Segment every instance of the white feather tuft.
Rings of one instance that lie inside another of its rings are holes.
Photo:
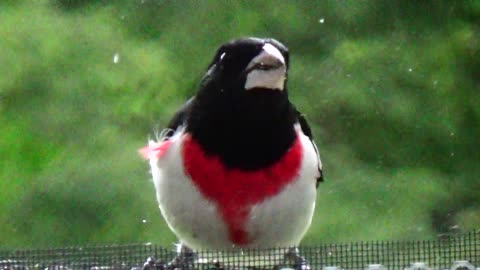
[[[167,138],[171,136],[175,133],[175,130],[168,128],[166,128],[159,131],[159,129],[155,129],[154,131],[154,135],[157,142],[159,142],[163,141]]]

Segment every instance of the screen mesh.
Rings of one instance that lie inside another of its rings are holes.
[[[293,249],[285,248],[246,250],[239,252],[204,251],[179,257],[184,259],[189,256],[190,260],[184,260],[183,264],[174,265],[169,264],[178,255],[173,249],[151,244],[132,244],[130,245],[119,245],[57,248],[49,249],[0,249],[0,269],[11,270],[125,270],[137,269],[156,270],[173,268],[198,269],[262,269],[301,268],[301,265],[295,265],[294,260],[286,260],[284,255]],[[434,240],[416,241],[371,241],[348,243],[325,244],[314,246],[305,246],[299,247],[299,252],[311,269],[323,269],[328,270],[345,269],[443,269],[480,270],[480,230],[458,235],[446,235]]]

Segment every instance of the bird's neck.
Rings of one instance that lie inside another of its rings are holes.
[[[227,167],[248,170],[256,170],[273,164],[280,159],[295,141],[296,133],[294,129],[295,115],[292,107],[286,98],[279,95],[258,94],[235,102],[216,102],[212,100],[205,100],[199,99],[198,104],[194,104],[187,126],[187,130],[202,147],[207,155],[218,156],[224,161]]]

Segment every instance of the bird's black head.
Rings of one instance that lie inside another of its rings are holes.
[[[217,95],[243,96],[248,95],[252,92],[257,92],[267,90],[274,90],[282,92],[286,95],[286,83],[289,57],[287,48],[279,42],[273,39],[247,38],[242,38],[233,40],[222,45],[218,48],[214,57],[202,82],[201,91],[208,92],[208,95]]]
[[[286,85],[289,58],[288,49],[279,42],[273,39],[241,38],[225,43],[219,47],[201,83],[199,91],[190,106],[186,129],[208,154],[220,156],[228,167],[247,169],[257,169],[275,162],[292,144],[296,136],[293,126],[296,120],[295,110],[288,100]]]

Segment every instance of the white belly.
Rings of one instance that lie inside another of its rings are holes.
[[[215,203],[205,198],[184,173],[181,158],[182,132],[178,132],[171,140],[172,142],[168,149],[160,159],[154,158],[150,160],[151,169],[159,205],[162,213],[171,230],[175,233],[182,243],[195,250],[223,250],[235,248],[229,237],[227,227],[218,213]],[[301,134],[301,141],[303,148],[303,157],[301,165],[300,174],[277,195],[252,206],[251,210],[246,223],[246,230],[250,239],[256,239],[244,247],[284,247],[298,245],[309,226],[313,215],[316,196],[315,184],[317,171],[317,159],[315,151],[308,137]]]

